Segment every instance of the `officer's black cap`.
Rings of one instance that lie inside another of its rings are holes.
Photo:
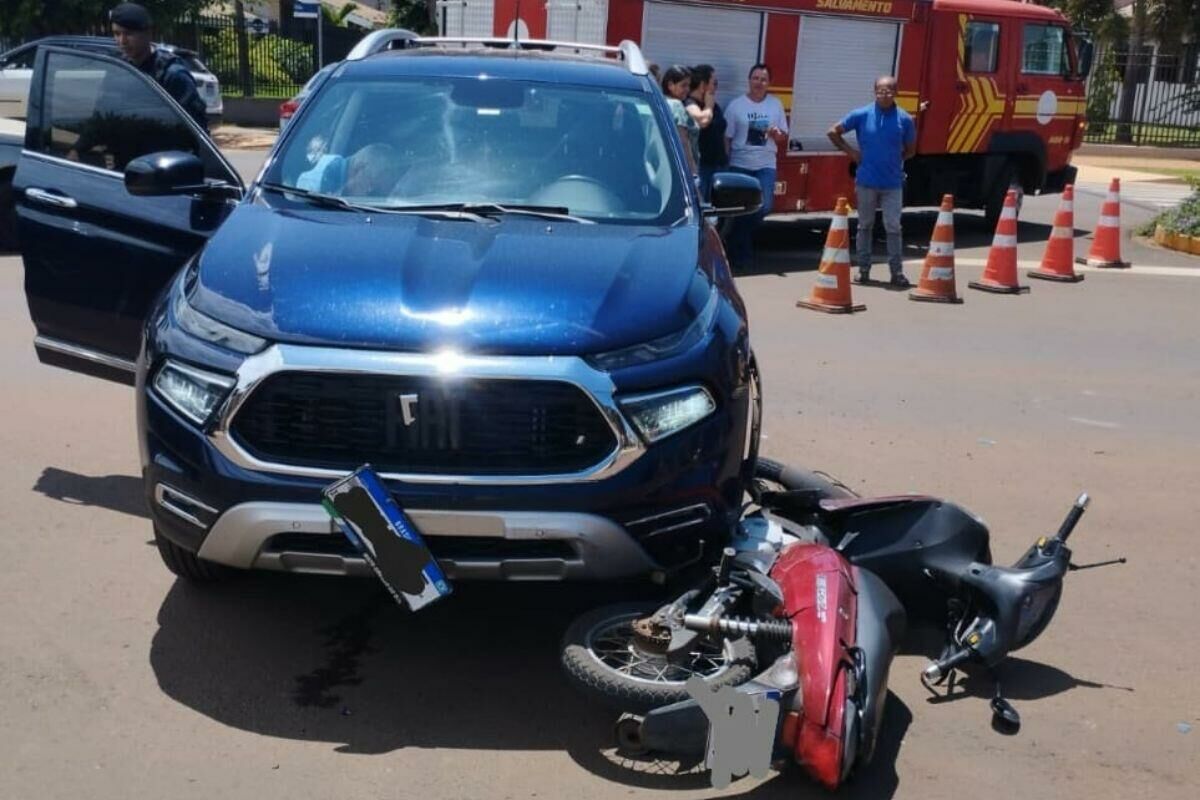
[[[148,30],[152,24],[152,19],[148,11],[142,6],[136,3],[120,3],[110,13],[110,22],[128,30],[141,31]]]

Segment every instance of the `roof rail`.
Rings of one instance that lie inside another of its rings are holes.
[[[501,49],[522,49],[552,51],[558,49],[593,52],[622,59],[631,73],[640,76],[649,74],[648,66],[638,45],[630,40],[624,40],[617,46],[613,46],[574,42],[546,40],[519,40],[495,37],[419,37],[413,34],[407,38],[405,46],[476,45]],[[376,34],[391,32],[389,31],[377,31]]]
[[[359,60],[373,54],[394,49],[403,49],[412,45],[408,44],[421,38],[418,34],[408,29],[392,28],[372,31],[362,38],[350,51],[345,60]]]

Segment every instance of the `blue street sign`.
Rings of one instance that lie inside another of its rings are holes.
[[[298,19],[303,18],[308,18],[317,19],[319,12],[320,4],[319,0],[295,0],[293,12],[293,17]]]

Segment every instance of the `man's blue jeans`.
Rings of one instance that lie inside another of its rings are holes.
[[[759,182],[762,192],[763,206],[757,213],[733,218],[728,243],[730,257],[735,265],[749,265],[753,256],[753,239],[755,231],[765,217],[772,210],[776,178],[776,168],[753,170],[731,167],[730,170],[755,177]]]
[[[856,185],[858,222],[856,238],[858,264],[860,271],[870,272],[872,257],[872,236],[877,208],[882,208],[883,221],[887,237],[888,263],[892,277],[903,274],[902,255],[901,214],[902,210],[902,189],[877,189]]]

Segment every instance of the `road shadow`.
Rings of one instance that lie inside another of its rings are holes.
[[[162,603],[148,659],[161,689],[170,698],[222,724],[268,736],[331,743],[339,753],[379,754],[410,747],[499,750],[559,750],[575,753],[598,750],[608,745],[611,729],[610,716],[568,686],[558,662],[560,637],[573,616],[601,604],[650,594],[646,587],[573,585],[473,584],[456,586],[453,595],[415,614],[400,609],[375,580],[253,573],[225,585],[199,587],[177,580]]]
[[[329,743],[337,753],[380,754],[406,748],[564,751],[580,767],[617,785],[683,790],[709,787],[707,772],[625,762],[613,752],[614,713],[588,701],[567,684],[558,662],[561,633],[578,613],[604,603],[651,597],[656,590],[646,585],[469,584],[457,586],[453,595],[415,614],[400,609],[374,580],[252,573],[224,585],[201,587],[177,580],[160,608],[148,660],[162,691],[170,698],[224,725],[268,736]],[[873,763],[845,790],[849,797],[890,798],[898,784],[894,761],[913,715],[896,696],[889,695],[883,728]],[[824,792],[794,767],[753,789],[753,797],[822,796]]]
[[[123,475],[88,476],[52,467],[46,467],[33,486],[33,490],[55,500],[71,504],[104,508],[133,516],[149,519],[149,513],[146,506],[142,478]]]
[[[1001,664],[999,671],[1004,697],[1013,701],[1035,701],[1078,688],[1115,690],[1133,693],[1135,688],[1103,683],[1077,678],[1064,671],[1052,666],[1015,657],[1011,657]],[[967,697],[990,700],[994,692],[994,682],[985,670],[969,669],[963,673],[956,673],[957,677],[952,684],[948,682],[940,687],[941,695],[928,697],[927,702],[934,705],[951,702]]]

